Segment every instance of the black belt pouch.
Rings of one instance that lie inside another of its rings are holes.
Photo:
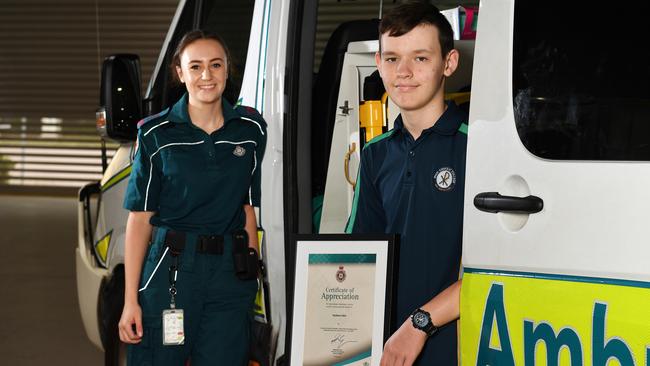
[[[249,240],[247,232],[241,229],[233,232],[233,260],[235,275],[241,280],[250,280],[258,278],[259,264],[259,259],[256,250],[248,246]]]

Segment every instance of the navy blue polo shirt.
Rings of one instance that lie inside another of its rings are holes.
[[[401,115],[397,117],[393,129],[369,142],[362,151],[360,168],[351,215],[346,228],[347,233],[398,233],[400,237],[395,325],[399,326],[413,311],[427,302],[458,279],[461,255],[466,150],[467,142],[467,115],[450,101],[445,111],[433,126],[423,131],[416,141],[403,125]],[[455,365],[457,356],[456,325],[452,323],[428,340],[419,362],[423,365]]]
[[[204,234],[226,234],[235,229],[244,227],[245,221],[243,205],[247,203],[256,206],[260,204],[261,163],[266,146],[266,124],[260,114],[253,108],[240,106],[234,108],[222,97],[224,125],[209,135],[191,122],[187,107],[188,94],[185,94],[175,105],[156,115],[147,118],[139,123],[136,151],[123,207],[131,211],[155,211],[150,223],[156,226],[166,227],[174,230]]]

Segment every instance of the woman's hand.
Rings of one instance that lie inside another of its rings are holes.
[[[140,342],[143,335],[142,320],[142,310],[138,303],[138,287],[144,259],[148,244],[151,238],[152,228],[150,221],[155,212],[132,212],[129,213],[126,228],[125,251],[124,256],[125,278],[125,299],[124,306],[121,318],[118,324],[120,338],[123,342],[131,344],[136,344]]]
[[[121,317],[118,325],[120,340],[125,343],[132,344],[136,344],[141,342],[143,334],[142,319],[142,310],[138,303],[125,303]]]
[[[253,206],[246,204],[242,206],[246,217],[245,225],[245,229],[248,235],[249,239],[249,247],[255,249],[259,256],[259,251],[257,231],[257,224],[256,215]]]

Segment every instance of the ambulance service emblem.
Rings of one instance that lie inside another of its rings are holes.
[[[244,155],[246,151],[242,146],[237,145],[233,151],[233,155],[240,157],[244,156]]]
[[[433,177],[433,184],[438,190],[443,191],[448,191],[452,190],[455,185],[456,181],[456,177],[455,173],[453,169],[449,167],[443,167],[436,171]]]
[[[346,272],[344,268],[344,266],[339,266],[339,268],[336,273],[336,280],[340,283],[344,282],[346,278]]]

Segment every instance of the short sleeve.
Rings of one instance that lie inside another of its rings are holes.
[[[386,221],[380,194],[374,183],[371,166],[372,162],[371,149],[363,149],[362,154],[352,207],[345,232],[348,233],[384,233],[386,228]]]
[[[131,172],[123,206],[126,209],[132,211],[158,211],[161,182],[160,170],[155,167],[153,163],[150,150],[143,141],[142,129],[138,133],[136,150],[131,169]]]
[[[251,180],[251,184],[249,192],[249,204],[256,207],[260,207],[261,201],[261,167],[265,152],[267,139],[266,124],[262,122],[259,129],[260,133],[257,142],[254,153],[254,159],[253,170]]]

